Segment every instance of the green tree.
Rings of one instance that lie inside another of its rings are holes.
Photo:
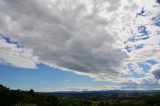
[[[30,88],[29,93],[31,96],[35,96],[35,93],[33,89],[31,89]]]

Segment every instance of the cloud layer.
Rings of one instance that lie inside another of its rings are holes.
[[[157,84],[154,78],[159,79],[159,71],[152,71],[145,73],[143,65],[146,65],[151,68],[153,64],[147,61],[153,60],[158,64],[160,59],[159,50],[160,37],[159,26],[159,4],[154,1],[149,0],[145,3],[141,4],[142,0],[87,0],[89,1],[83,0],[79,1],[75,0],[28,0],[24,1],[20,0],[0,0],[0,33],[9,37],[9,38],[22,43],[23,47],[17,48],[15,43],[5,41],[3,37],[0,40],[1,45],[0,54],[1,63],[10,64],[14,66],[28,68],[35,68],[37,63],[41,63],[64,70],[72,71],[79,74],[88,75],[98,80],[116,82],[126,85],[131,82],[144,85],[148,81],[153,81],[153,83]],[[144,77],[138,78],[131,78],[135,75],[127,78],[123,76],[130,74],[139,74]],[[10,52],[10,55],[6,54]]]
[[[32,51],[28,49],[22,48],[17,48],[17,45],[19,45],[14,42],[9,42],[9,38],[7,41],[6,39],[8,38],[4,39],[4,38],[1,34],[0,36],[0,63],[2,64],[6,64],[6,65],[8,64],[15,67],[27,68],[32,69],[32,68],[36,68],[36,64],[38,61],[38,57],[32,55]]]

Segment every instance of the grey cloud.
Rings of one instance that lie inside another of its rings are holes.
[[[0,5],[0,14],[4,16],[0,21],[0,23],[4,23],[0,27],[0,32],[6,34],[15,39],[23,43],[25,47],[33,50],[33,54],[39,57],[39,60],[43,63],[48,64],[54,67],[64,68],[70,70],[98,75],[102,77],[107,77],[118,76],[120,72],[113,67],[119,67],[122,61],[127,58],[127,54],[120,49],[116,49],[112,47],[115,42],[114,36],[118,36],[114,33],[109,33],[105,28],[109,23],[106,19],[102,18],[98,13],[93,10],[90,14],[88,11],[85,3],[81,3],[77,1],[75,2],[70,0],[65,4],[62,2],[58,2],[53,5],[49,9],[49,4],[45,3],[40,0],[24,0],[26,1],[18,0],[1,0]],[[116,2],[112,8],[112,10],[117,8],[119,4]],[[106,2],[113,4],[111,0]],[[103,76],[99,75],[103,72]],[[93,1],[97,4],[99,2]]]
[[[122,86],[121,89],[136,89],[140,88],[141,84],[136,83],[131,81],[127,82],[125,82],[120,85]]]
[[[159,80],[160,78],[160,68],[159,70],[155,70],[152,72],[155,78]]]
[[[129,81],[121,83],[121,89],[127,89],[134,90],[132,89],[143,90],[159,90],[160,89],[159,85],[156,81],[143,79],[143,82],[141,83],[134,82],[129,80]]]
[[[110,5],[108,9],[108,11],[113,11],[117,10],[120,6],[120,1],[122,0],[109,0],[107,1],[111,4]]]

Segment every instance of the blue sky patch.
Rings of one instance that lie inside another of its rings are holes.
[[[150,65],[146,64],[139,64],[140,67],[144,69],[142,70],[146,73],[149,72],[150,68],[151,69]]]
[[[157,16],[153,18],[152,18],[154,25],[160,27],[160,15]]]
[[[151,70],[151,66],[152,66],[158,63],[158,62],[152,59],[149,60],[144,63],[139,63],[139,65],[142,69],[143,67],[143,71],[146,73],[149,72],[150,68]],[[149,64],[150,64],[150,65],[149,66]]]
[[[131,71],[135,71],[135,70],[132,64],[128,64],[128,69]]]
[[[133,34],[132,37],[128,38],[128,41],[134,42],[137,41],[149,39],[149,34],[145,26],[141,26],[137,28],[139,29],[138,30],[139,34]]]
[[[141,49],[144,47],[144,44],[138,44],[140,45],[128,46],[130,45],[125,46],[125,48],[124,49],[129,53],[134,50]]]
[[[144,8],[144,6],[138,14],[137,12],[137,16],[146,16]]]
[[[146,30],[146,26],[142,26],[138,27],[139,34],[140,33],[144,35],[148,35],[148,31]]]
[[[156,2],[160,4],[160,0],[156,0]]]
[[[1,34],[0,33],[0,38],[4,39],[7,43],[14,44],[18,47],[16,48],[22,48],[23,46],[19,43],[15,41],[8,37]]]
[[[126,45],[124,49],[129,53],[132,51],[132,47],[127,45],[127,47]]]
[[[13,89],[19,89],[28,90],[32,88],[33,89],[37,91],[41,91],[45,90],[46,86],[48,88],[54,89],[67,87],[78,86],[89,86],[87,85],[96,86],[111,85],[115,85],[116,83],[111,82],[95,81],[91,78],[87,76],[84,76],[78,75],[72,72],[59,70],[59,69],[49,67],[49,66],[42,64],[38,64],[37,69],[26,69],[14,67],[6,65],[1,65],[0,63],[0,83],[3,84],[4,84]]]
[[[123,75],[124,78],[141,78],[145,77],[145,74],[139,74],[133,71],[134,72],[129,73],[131,74]]]
[[[154,65],[158,63],[156,60],[152,59],[150,60],[149,60],[145,63],[148,63],[152,65]]]
[[[130,70],[130,73],[122,76],[122,77],[127,78],[141,78],[145,76],[145,74],[139,74],[135,72],[135,69],[133,65],[132,64],[128,64],[127,68]]]
[[[144,47],[144,44],[141,44],[133,46],[136,48],[134,49],[140,49]]]

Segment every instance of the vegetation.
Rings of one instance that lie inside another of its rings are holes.
[[[100,92],[80,93],[36,93],[32,89],[28,91],[16,90],[10,90],[9,88],[5,87],[2,85],[0,85],[0,106],[160,106],[160,93],[158,92],[154,93],[156,92],[140,93],[141,92],[135,93],[136,92],[126,93],[117,91],[117,93],[115,93],[116,91],[108,93],[104,92]]]
[[[32,89],[28,91],[16,90],[10,90],[9,88],[5,87],[2,85],[0,85],[0,106],[90,106],[91,102],[85,101],[76,101],[72,99],[60,99],[54,95],[53,94],[49,95],[51,94],[45,94],[35,93]]]

